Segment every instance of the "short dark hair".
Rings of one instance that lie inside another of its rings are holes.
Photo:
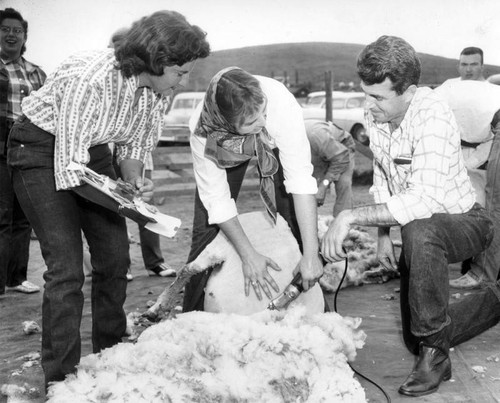
[[[158,11],[149,16],[145,17],[134,23],[115,49],[115,56],[117,60],[117,68],[121,70],[123,75],[127,77],[145,72],[157,76],[163,75],[165,66],[181,65],[199,58],[208,57],[211,48],[205,38],[207,34],[197,26],[189,24],[183,15],[174,11]]]
[[[249,117],[255,114],[266,99],[259,82],[253,75],[239,68],[235,68],[223,74],[220,78],[217,86],[215,98],[218,107],[221,113],[227,121],[237,129]]]
[[[460,54],[460,56],[465,55],[472,55],[479,54],[481,58],[481,64],[484,64],[484,56],[483,51],[481,48],[475,47],[465,47]]]
[[[18,20],[21,24],[25,32],[25,36],[27,39],[28,29],[28,22],[22,17],[21,13],[16,10],[12,8],[5,8],[4,10],[0,10],[0,24],[2,23],[4,19],[14,19]],[[26,49],[26,47],[24,43],[19,54],[23,55],[25,53]]]
[[[421,69],[421,63],[416,52],[412,46],[403,39],[395,36],[381,36],[374,42],[365,47],[358,57],[357,62],[357,71],[359,76],[364,83],[368,85],[379,84],[385,81],[386,77],[390,79],[393,85],[393,89],[399,96],[403,93],[412,85],[418,85],[420,79]]]

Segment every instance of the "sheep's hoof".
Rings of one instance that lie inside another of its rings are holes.
[[[157,312],[150,310],[148,310],[142,314],[142,317],[144,317],[150,321],[153,322],[159,322],[159,316]]]

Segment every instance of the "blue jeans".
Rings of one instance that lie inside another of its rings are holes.
[[[477,203],[469,212],[462,214],[435,214],[427,219],[416,220],[402,227],[401,231],[403,247],[399,263],[401,278],[401,308],[403,335],[406,344],[410,351],[417,353],[419,339],[435,334],[450,325],[450,342],[452,346],[467,340],[496,324],[500,318],[500,297],[496,286],[484,288],[473,294],[449,304],[449,291],[448,264],[459,262],[484,250],[491,241],[494,232],[492,223],[484,209]]]
[[[10,173],[7,166],[6,156],[0,154],[0,294],[4,293],[6,286],[10,287],[14,287],[20,284],[27,279],[27,267],[28,267],[31,226],[26,217],[18,201],[13,188]]]
[[[481,282],[490,283],[495,283],[498,279],[500,268],[500,130],[496,129],[488,161],[486,173],[485,206],[497,230],[489,247],[473,259],[471,264],[471,268],[468,273],[473,277]]]
[[[126,317],[123,309],[127,285],[126,274],[130,259],[125,219],[117,214],[83,198],[72,191],[56,191],[53,166],[55,137],[32,124],[26,119],[21,118],[12,129],[8,154],[8,162],[13,174],[13,185],[20,202],[40,241],[40,246],[47,268],[44,274],[45,286],[42,305],[42,364],[46,383],[63,380],[66,375],[75,371],[75,366],[79,363],[81,351],[80,328],[84,298],[82,287],[84,283],[82,229],[88,242],[93,266],[91,294],[93,353],[121,342],[126,326]],[[91,159],[88,166],[98,172],[115,178],[109,147],[105,144],[88,149]]]

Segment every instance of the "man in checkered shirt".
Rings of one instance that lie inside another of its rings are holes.
[[[494,325],[500,320],[500,292],[498,284],[491,284],[449,305],[448,264],[462,261],[484,250],[493,238],[493,225],[486,211],[478,203],[465,167],[460,147],[460,135],[454,116],[446,102],[429,88],[418,88],[421,66],[415,50],[403,39],[391,36],[383,36],[364,49],[358,57],[357,66],[362,88],[366,95],[366,124],[374,157],[374,176],[371,190],[376,204],[343,211],[335,219],[322,241],[322,254],[327,261],[337,261],[346,257],[342,243],[352,225],[378,226],[378,257],[381,265],[399,270],[401,275],[401,306],[403,335],[407,348],[418,357],[414,368],[399,390],[402,395],[420,396],[436,392],[441,382],[451,379],[450,347],[466,341]],[[390,227],[401,227],[402,250],[397,263],[390,235]]]

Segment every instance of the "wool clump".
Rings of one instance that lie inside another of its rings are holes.
[[[359,328],[361,319],[344,317],[332,312],[310,315],[302,305],[286,311],[266,311],[248,316],[221,313],[195,312],[180,314],[174,319],[159,323],[145,330],[135,343],[123,343],[83,358],[76,373],[68,376],[65,381],[52,384],[49,389],[48,401],[52,403],[67,402],[292,402],[366,402],[364,390],[354,376],[347,362],[355,360],[356,350],[363,347],[366,334]]]
[[[399,273],[397,270],[387,269],[380,265],[377,256],[377,247],[375,239],[362,227],[357,226],[350,229],[343,245],[347,253],[348,260],[347,269],[345,261],[333,262],[327,263],[324,267],[324,273],[319,282],[324,292],[336,292],[339,288],[345,288],[351,286],[359,286],[364,284],[383,283],[395,278],[399,278]],[[333,215],[327,216],[320,215],[318,218],[318,236],[321,241],[334,219]],[[399,246],[399,242],[395,242],[395,246]],[[345,279],[341,282],[345,271]]]

